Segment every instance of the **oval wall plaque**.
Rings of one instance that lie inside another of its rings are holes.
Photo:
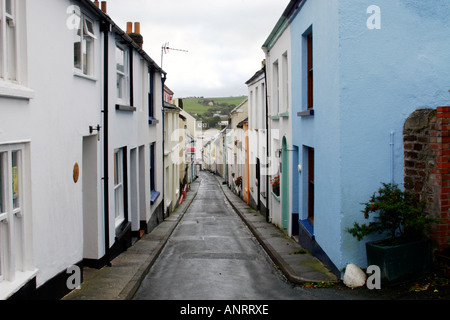
[[[73,179],[75,183],[77,183],[79,176],[79,167],[78,163],[76,163],[74,164],[73,173]]]

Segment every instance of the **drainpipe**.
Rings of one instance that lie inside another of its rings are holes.
[[[390,178],[392,185],[394,182],[394,133],[395,135],[394,131],[391,131],[390,136]]]
[[[269,204],[269,197],[270,199],[269,192],[269,175],[267,174],[269,157],[270,156],[269,147],[268,115],[268,98],[267,89],[268,85],[267,80],[266,63],[264,63],[263,70],[264,70],[265,88],[265,97],[266,103],[265,107],[266,129],[266,221],[269,222],[270,213]]]
[[[164,134],[165,126],[165,121],[164,100],[164,89],[166,78],[166,74],[163,74],[162,81],[161,80],[162,92],[162,162],[163,166],[162,171],[163,191],[162,189],[163,195],[162,199],[163,203],[163,221],[165,218],[165,212],[166,208],[165,203],[165,163],[165,153],[164,155],[165,149],[165,138]]]
[[[105,257],[107,266],[111,266],[110,260],[109,227],[109,177],[108,170],[109,164],[108,159],[108,152],[109,144],[108,140],[109,136],[108,113],[108,107],[109,101],[108,96],[109,92],[108,88],[109,84],[109,74],[108,70],[109,60],[109,40],[108,35],[110,31],[110,24],[105,21],[102,24],[102,31],[104,35],[104,81],[103,85],[104,93],[103,91],[104,96],[103,109],[103,126],[104,130],[103,135],[104,143],[103,141],[104,178],[103,176],[104,192],[104,225],[105,239]]]

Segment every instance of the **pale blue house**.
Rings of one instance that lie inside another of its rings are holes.
[[[292,148],[291,152],[292,180],[291,219],[300,222],[293,225],[300,243],[311,251],[338,274],[351,262],[362,267],[366,266],[364,242],[357,241],[345,231],[356,221],[363,221],[361,203],[367,201],[383,182],[403,183],[404,167],[402,130],[405,121],[414,110],[426,107],[433,108],[450,103],[450,0],[293,0],[285,18],[290,29],[291,41]]]

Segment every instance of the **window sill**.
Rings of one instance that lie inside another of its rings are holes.
[[[159,120],[155,118],[151,117],[149,117],[148,124],[150,125],[154,125],[159,123]]]
[[[272,119],[270,120],[279,120],[280,118],[280,116],[278,115],[273,116],[269,117]]]
[[[271,192],[272,194],[279,203],[280,201],[280,196],[277,196],[272,190]]]
[[[82,78],[95,82],[99,81],[98,80],[98,79],[92,76],[84,74],[76,70],[74,70],[74,76],[81,78]]]
[[[160,194],[160,192],[155,190],[151,190],[151,195],[150,199],[151,201],[151,205],[153,205],[156,201]]]
[[[0,80],[0,97],[4,97],[11,98],[28,100],[32,99],[36,96],[33,90],[27,87],[21,85],[6,81]]]
[[[16,272],[15,275],[15,280],[11,281],[4,280],[0,282],[0,300],[5,300],[12,296],[14,294],[20,289],[29,281],[35,277],[38,271],[38,269],[34,269],[36,270],[21,272]]]
[[[305,220],[299,220],[300,225],[304,228],[303,229],[307,231],[310,236],[314,237],[314,227],[308,219],[303,219]]]
[[[300,112],[297,113],[297,116],[301,117],[310,116],[314,116],[314,109],[310,109]]]
[[[116,104],[116,110],[123,111],[134,112],[136,111],[136,107],[124,105]]]
[[[287,111],[288,112],[281,113],[280,112],[279,117],[289,117],[289,112]]]

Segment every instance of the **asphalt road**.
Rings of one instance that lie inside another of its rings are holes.
[[[161,254],[142,283],[134,298],[136,300],[255,300],[322,299],[340,299],[339,295],[332,293],[328,294],[322,291],[318,296],[306,288],[297,287],[288,282],[276,268],[266,253],[227,201],[216,179],[210,173],[200,172],[201,183],[197,195],[167,243]]]
[[[212,175],[201,171],[201,183],[196,197],[173,233],[160,256],[144,280],[134,299],[151,300],[155,299],[172,300],[233,300],[256,299],[291,299],[295,297],[300,298],[299,293],[288,283],[284,280],[280,273],[274,266],[263,249],[227,201],[216,180]]]
[[[169,239],[159,257],[143,281],[133,300],[344,300],[357,300],[448,299],[448,290],[422,295],[411,294],[408,287],[383,290],[352,290],[340,285],[327,288],[310,288],[302,286],[296,286],[286,280],[282,274],[274,265],[262,247],[227,201],[215,177],[210,173],[202,171],[199,178],[200,182],[198,193]]]

